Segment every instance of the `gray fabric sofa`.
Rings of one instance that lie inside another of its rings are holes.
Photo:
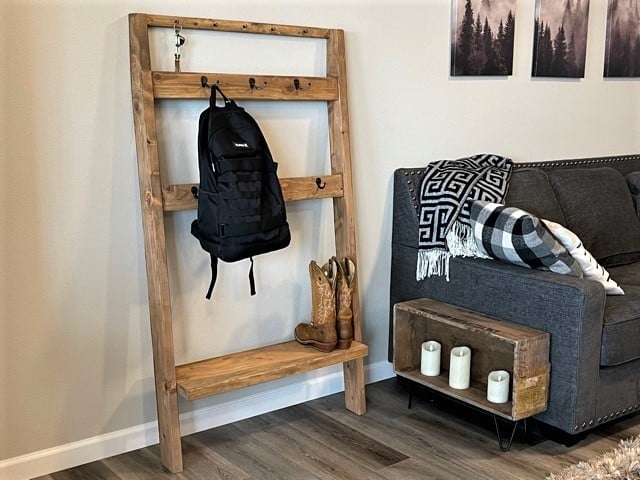
[[[585,246],[626,292],[625,296],[606,296],[602,285],[594,281],[516,266],[493,260],[474,258],[452,258],[450,265],[450,282],[441,277],[415,281],[418,243],[417,198],[423,176],[422,169],[398,169],[394,176],[389,338],[389,361],[392,357],[393,305],[398,302],[427,297],[549,332],[551,336],[550,362],[551,368],[548,409],[535,418],[573,436],[640,409],[640,221],[636,209],[640,204],[640,155],[515,164],[504,204],[521,208],[537,216],[563,224],[580,236]]]

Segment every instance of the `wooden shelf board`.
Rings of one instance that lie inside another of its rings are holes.
[[[320,77],[261,75],[248,73],[242,74],[154,71],[152,74],[154,99],[185,99],[210,98],[211,89],[202,86],[201,77],[206,76],[208,85],[218,84],[227,96],[235,100],[290,100],[313,101],[334,101],[338,99],[337,80],[335,76]],[[250,77],[255,81],[255,88],[250,88]],[[299,81],[299,88],[294,87]]]
[[[366,357],[368,353],[368,347],[364,344],[354,341],[348,350],[335,350],[330,353],[322,353],[309,346],[303,346],[294,341],[291,341],[264,347],[217,357],[183,365],[176,366],[177,391],[186,399],[193,400],[301,373],[332,365]]]
[[[394,372],[399,376],[404,377],[452,397],[512,421],[519,420],[512,416],[512,401],[502,404],[497,404],[489,402],[486,398],[486,386],[479,383],[472,383],[470,388],[462,390],[451,388],[448,383],[448,375],[441,373],[438,377],[433,377],[422,375],[419,369],[411,369]]]
[[[279,178],[285,201],[292,201],[341,197],[344,195],[343,178],[339,173],[334,175],[326,175],[303,177]],[[197,200],[192,193],[192,188],[200,185],[195,184],[182,184],[166,185],[162,187],[163,207],[165,211],[177,211],[197,208]],[[323,188],[319,188],[316,183],[316,178],[320,178]]]

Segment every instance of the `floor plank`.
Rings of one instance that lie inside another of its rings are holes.
[[[338,394],[195,434],[183,438],[184,471],[176,476],[162,470],[157,445],[42,477],[36,480],[204,480],[295,479],[346,480],[394,480],[431,479],[458,480],[541,479],[550,473],[613,449],[620,439],[640,435],[640,415],[636,414],[594,430],[580,443],[570,448],[546,439],[531,437],[524,442],[519,432],[510,451],[500,453],[491,416],[422,389],[415,392],[411,410],[407,404],[409,391],[406,382],[392,379],[366,386],[368,414],[356,416],[344,408],[344,393]]]

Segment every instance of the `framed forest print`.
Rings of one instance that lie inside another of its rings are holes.
[[[589,8],[589,0],[536,0],[536,14],[534,30],[534,38],[532,76],[537,77],[567,77],[584,78]]]
[[[489,75],[498,76],[512,75],[513,66],[513,52],[515,25],[515,0],[452,0],[451,76]]]
[[[607,26],[605,50],[604,77],[640,77],[640,0],[609,0],[607,16]]]

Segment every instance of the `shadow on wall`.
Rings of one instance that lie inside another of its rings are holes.
[[[130,74],[128,58],[128,19],[125,15],[105,30],[105,51],[103,57],[106,64],[100,71],[113,72],[112,78],[102,74],[99,90],[102,98],[95,116],[95,132],[101,132],[101,125],[109,111],[108,105],[118,105],[120,112],[119,118],[126,118],[130,121],[112,125],[111,135],[97,135],[92,144],[98,159],[103,149],[115,148],[110,170],[111,188],[106,197],[109,201],[108,255],[105,297],[105,312],[102,335],[104,356],[102,377],[100,384],[103,389],[101,401],[96,403],[97,413],[103,417],[100,433],[115,431],[131,425],[153,421],[157,418],[152,374],[151,337],[148,321],[147,293],[142,231],[137,168],[131,99]]]
[[[378,319],[387,317],[388,313],[390,285],[391,245],[391,232],[393,201],[393,174],[388,182],[384,196],[376,197],[383,199],[384,208],[380,224],[381,230],[373,238],[379,238],[379,246],[368,283],[365,288],[360,284],[362,290],[361,303],[363,310],[362,318],[363,336],[369,345],[370,353],[372,348],[385,349],[388,341],[388,334],[386,328],[369,328],[366,318],[373,318]],[[387,355],[379,354],[381,359]],[[362,245],[363,239],[357,242]]]

